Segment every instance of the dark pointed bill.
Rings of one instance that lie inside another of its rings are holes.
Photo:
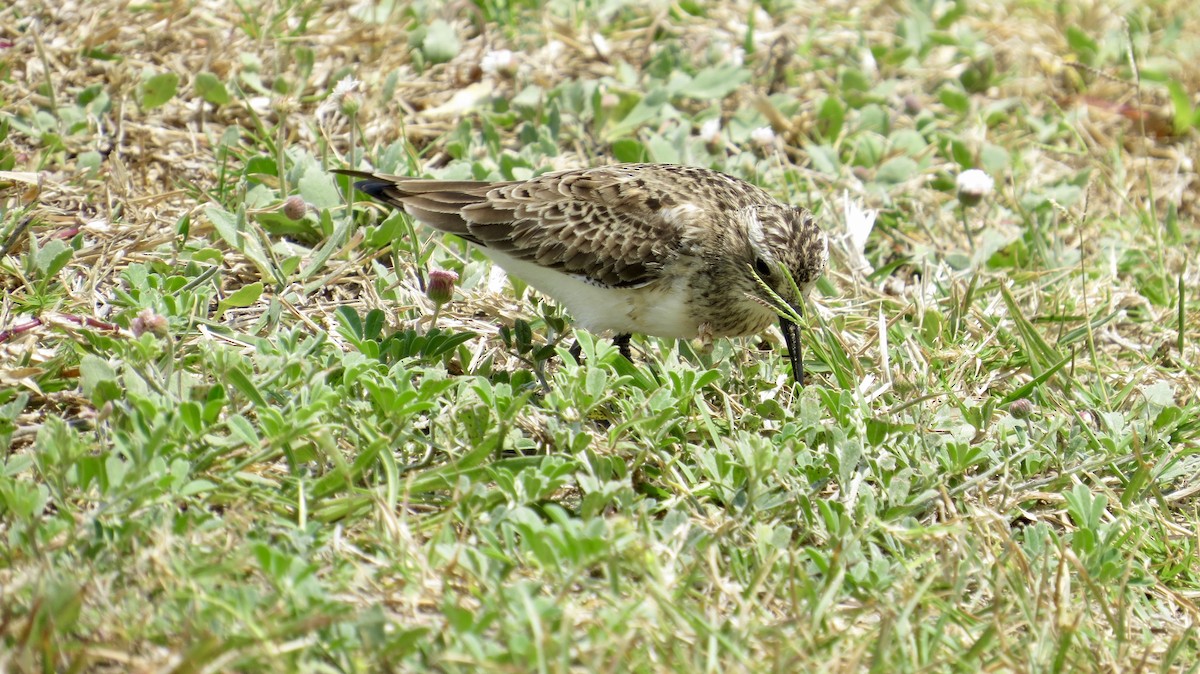
[[[764,294],[750,296],[772,310],[780,317],[780,328],[784,337],[795,380],[800,386],[804,386],[804,372],[799,320],[803,317],[804,308],[803,299],[794,304],[783,299],[765,280],[762,274],[752,265],[750,270]],[[779,269],[790,286],[793,295],[798,297],[802,295],[790,272],[786,267],[779,265]]]
[[[788,318],[780,317],[780,327],[784,337],[795,380],[800,386],[804,386],[804,369],[801,349],[800,326]]]

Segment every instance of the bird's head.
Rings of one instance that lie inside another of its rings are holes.
[[[757,206],[740,210],[739,216],[746,235],[745,260],[755,280],[752,296],[778,315],[797,381],[803,384],[803,366],[801,358],[798,321],[803,313],[803,301],[826,268],[828,257],[828,237],[815,223],[807,209],[789,206]]]

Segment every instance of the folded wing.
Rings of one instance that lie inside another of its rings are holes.
[[[540,176],[527,181],[513,182],[445,181],[347,171],[339,172],[361,179],[355,185],[366,194],[404,210],[427,225],[514,257],[575,275],[605,287],[639,287],[659,279],[664,266],[683,245],[689,218],[700,211],[683,202],[681,195],[669,193],[642,178],[639,167],[624,166],[572,170]]]

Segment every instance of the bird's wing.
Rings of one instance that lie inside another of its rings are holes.
[[[622,166],[572,170],[543,175],[527,181],[496,183],[468,181],[445,181],[345,172],[362,180],[355,185],[367,194],[402,209],[428,225],[514,257],[579,276],[602,286],[635,287],[658,280],[665,264],[683,246],[688,227],[703,211],[687,201],[685,195],[640,167]]]

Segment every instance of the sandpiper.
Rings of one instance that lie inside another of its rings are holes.
[[[594,332],[611,331],[627,358],[630,333],[683,339],[756,335],[778,319],[797,381],[804,383],[798,325],[770,307],[777,304],[763,283],[799,314],[805,297],[827,265],[828,241],[807,210],[780,203],[762,189],[726,174],[702,168],[667,164],[621,164],[548,173],[523,181],[498,182],[438,180],[337,170],[358,180],[355,187],[374,198],[402,210],[424,224],[473,243],[498,265],[564,305],[578,326]]]

